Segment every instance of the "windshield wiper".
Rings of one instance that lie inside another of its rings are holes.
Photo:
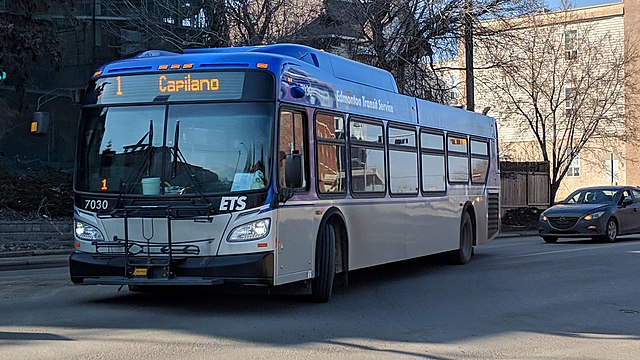
[[[154,121],[150,120],[149,128],[148,135],[149,133],[148,150],[148,159],[149,165],[147,171],[147,177],[151,176],[153,157],[153,122]]]
[[[133,146],[125,146],[125,148],[129,147],[133,149],[133,151],[141,145],[145,138],[148,138],[148,144],[143,161],[139,166],[136,172],[130,175],[124,184],[121,182],[119,194],[114,207],[115,212],[121,204],[122,198],[124,194],[128,194],[132,188],[135,180],[139,178],[143,170],[146,168],[146,173],[147,177],[151,176],[153,151],[153,121],[151,118],[148,132]],[[125,183],[126,187],[122,187]],[[148,161],[148,167],[146,166]]]
[[[206,204],[211,205],[210,203],[204,194],[202,185],[196,177],[195,173],[185,157],[181,151],[179,147],[180,121],[177,119],[174,134],[174,145],[172,151],[173,151],[172,168],[171,179],[177,178],[177,171],[178,163],[181,162],[186,167],[188,174],[187,178],[196,190],[198,195],[203,199]]]
[[[174,179],[177,175],[178,156],[179,144],[180,120],[177,120],[174,135],[173,157],[172,162],[172,166],[171,179]]]

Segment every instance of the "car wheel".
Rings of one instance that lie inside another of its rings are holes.
[[[542,237],[545,243],[556,243],[558,239],[558,237],[550,236],[544,236]]]
[[[607,221],[606,232],[604,239],[609,242],[615,242],[617,238],[618,232],[618,226],[616,220],[613,218],[611,218]]]

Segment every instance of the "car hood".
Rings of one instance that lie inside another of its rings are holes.
[[[612,206],[608,204],[559,204],[547,209],[543,214],[548,217],[566,216],[573,217],[579,217],[598,210],[604,210],[610,206]]]

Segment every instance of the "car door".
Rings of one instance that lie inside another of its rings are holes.
[[[626,197],[630,197],[633,199],[631,191],[632,190],[627,188],[622,190],[621,196],[618,200],[618,209],[616,213],[616,217],[618,221],[618,234],[625,234],[633,231],[636,226],[637,218],[640,214],[638,211],[638,207],[640,203],[635,202],[627,206],[623,206],[623,202]]]
[[[632,221],[630,225],[629,233],[640,233],[640,189],[631,189],[633,200],[633,204],[628,207],[633,209],[633,212],[630,211],[630,216]]]

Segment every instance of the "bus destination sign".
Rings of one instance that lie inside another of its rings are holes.
[[[190,73],[169,73],[134,75],[122,75],[98,79],[95,83],[91,84],[88,90],[88,102],[103,105],[109,104],[124,103],[176,102],[189,101],[232,100],[237,100],[242,98],[245,80],[245,72],[192,72]]]

